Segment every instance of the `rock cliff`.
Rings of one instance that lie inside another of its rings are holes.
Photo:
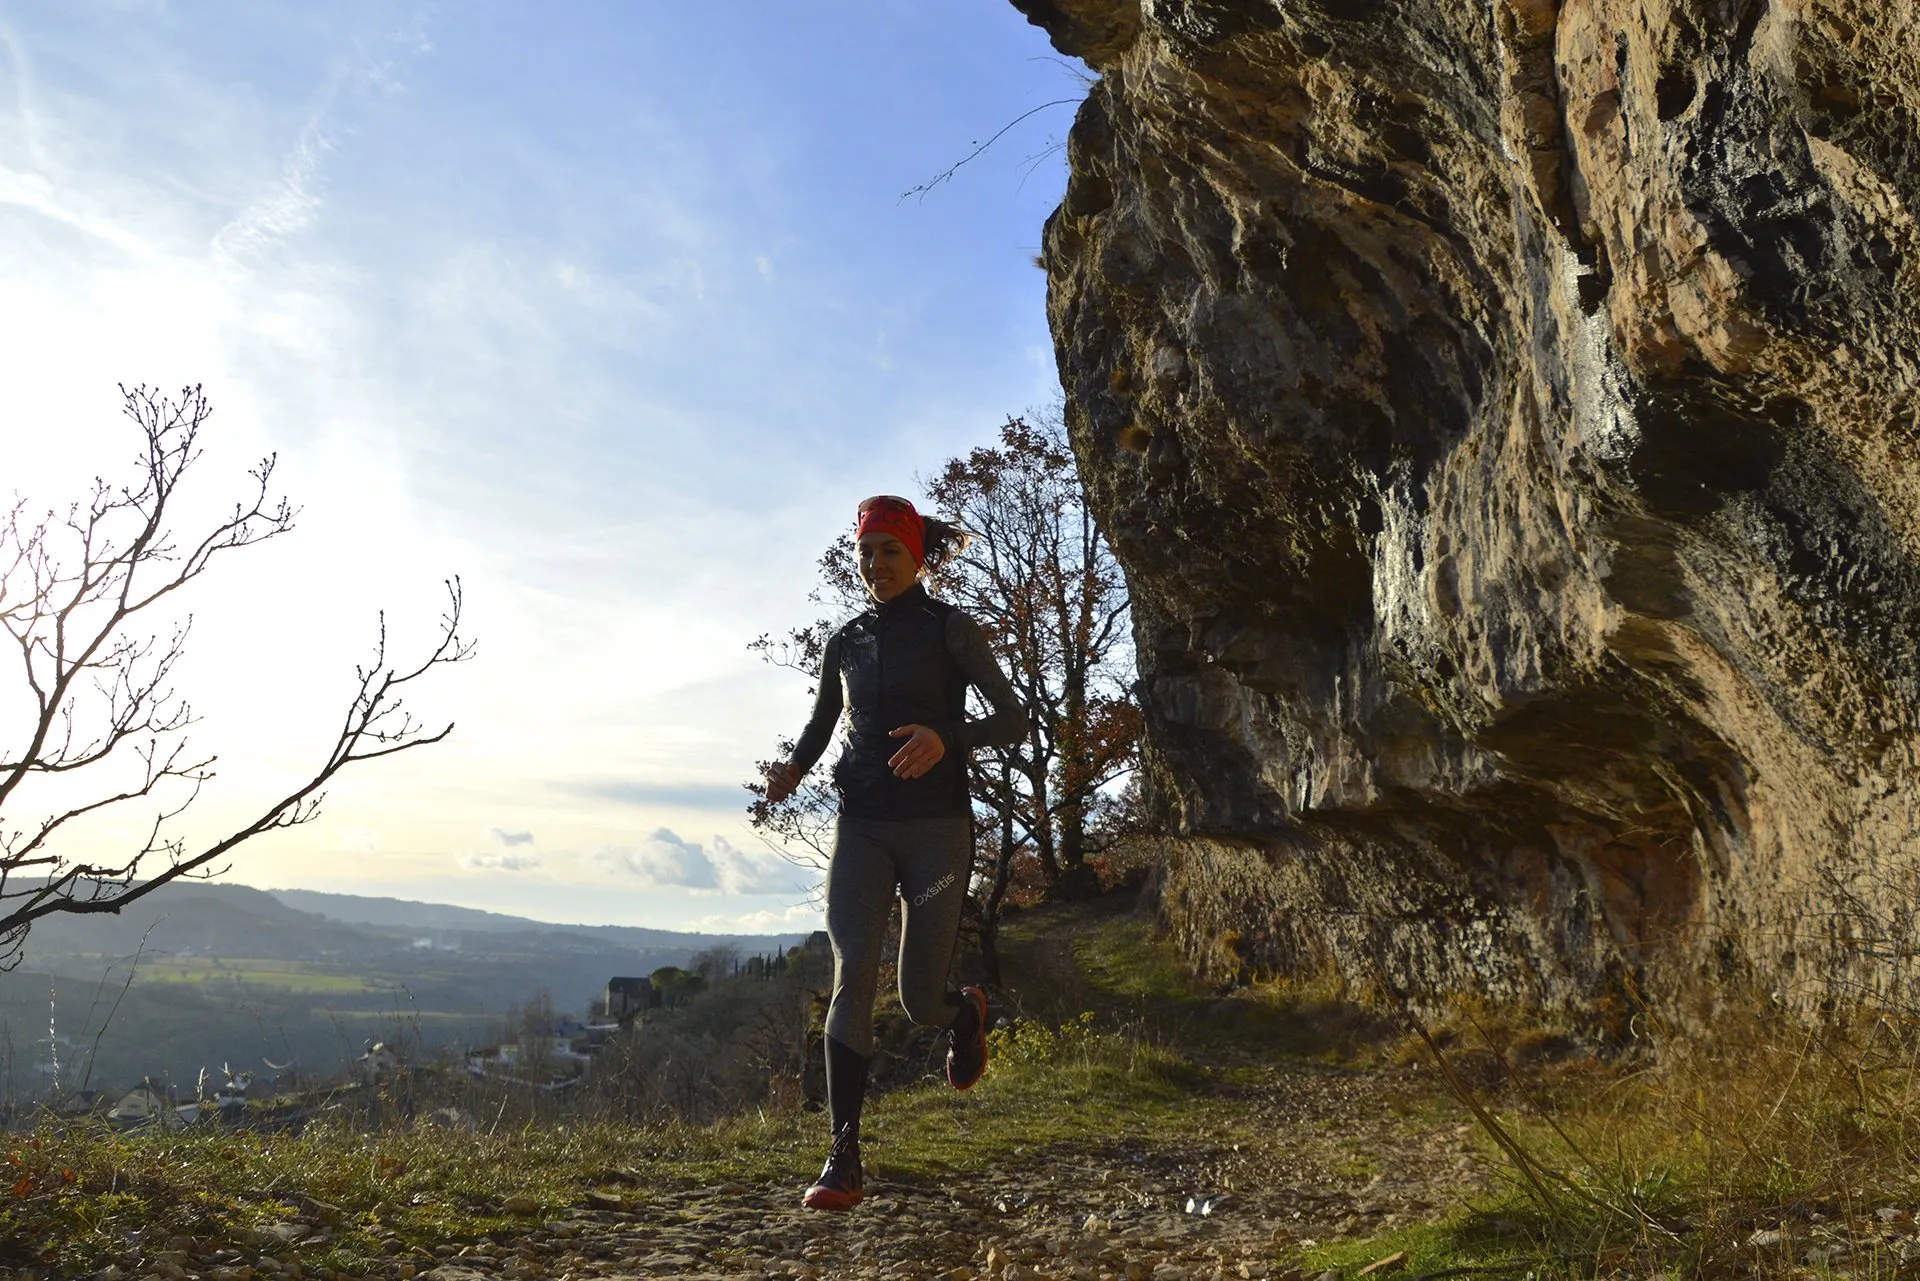
[[[1069,137],[1069,188],[1044,233],[1050,316],[1082,474],[1135,590],[1150,797],[1169,828],[1162,906],[1191,953],[1221,972],[1327,968],[1426,1000],[1459,989],[1554,1007],[1639,989],[1756,982],[1798,1003],[1899,987],[1920,921],[1920,22],[1913,5],[1809,0],[1013,0],[1058,46],[1099,73]]]

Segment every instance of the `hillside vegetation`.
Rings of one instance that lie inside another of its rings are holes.
[[[115,914],[55,917],[36,925],[25,965],[0,984],[0,1112],[29,1107],[52,1092],[50,1030],[58,1038],[59,1090],[126,1091],[147,1078],[190,1090],[201,1068],[276,1072],[286,1064],[303,1084],[328,1080],[349,1069],[369,1041],[383,1041],[416,1060],[456,1046],[480,1046],[497,1037],[510,1010],[545,990],[560,1010],[582,1015],[613,975],[645,975],[662,966],[683,965],[701,948],[730,944],[745,956],[793,945],[800,936],[723,936],[621,927],[565,926],[441,905],[217,884],[175,883]]]
[[[787,1094],[712,1123],[615,1120],[587,1109],[546,1121],[316,1122],[297,1135],[205,1130],[120,1134],[48,1125],[13,1142],[0,1217],[0,1266],[43,1277],[507,1277],[566,1276],[1135,1278],[1518,1275],[1894,1275],[1914,1250],[1905,1078],[1886,1071],[1892,1040],[1841,1042],[1839,1031],[1785,1038],[1761,1022],[1712,1052],[1628,1044],[1599,1057],[1553,1029],[1512,1024],[1465,1005],[1442,1025],[1421,1029],[1330,988],[1278,985],[1219,992],[1196,983],[1124,895],[1016,914],[1002,943],[1009,981],[987,1080],[964,1096],[938,1082],[932,1048],[868,1112],[869,1199],[844,1218],[801,1212],[797,1195],[824,1155],[824,1121]]]

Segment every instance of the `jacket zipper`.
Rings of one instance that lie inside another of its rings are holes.
[[[876,715],[880,726],[886,726],[885,703],[884,668],[885,635],[884,618],[876,608],[875,619],[875,697]],[[890,774],[882,785],[882,794],[885,798],[886,818],[897,818],[897,798]],[[883,739],[881,760],[883,770],[888,754],[884,750],[889,740]]]

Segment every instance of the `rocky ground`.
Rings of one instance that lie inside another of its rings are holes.
[[[1170,958],[1138,938],[1119,901],[1036,915],[1006,953],[1023,981],[1006,996],[1010,1013],[1036,1028],[1068,1028],[1047,1056],[1076,1054],[1068,1023],[1131,1027],[1131,1046],[1181,1046],[1177,1091],[1132,1111],[1125,1091],[1032,1094],[1035,1070],[1017,1033],[995,1074],[1008,1099],[1043,1097],[1047,1106],[1019,1112],[984,1089],[960,1106],[944,1088],[878,1104],[868,1119],[868,1198],[850,1215],[803,1211],[799,1194],[824,1154],[824,1120],[805,1114],[770,1127],[751,1161],[677,1158],[620,1144],[597,1150],[545,1191],[517,1165],[482,1191],[471,1181],[395,1187],[393,1199],[331,1205],[308,1194],[330,1185],[298,1170],[246,1184],[289,1214],[214,1236],[162,1235],[161,1216],[106,1195],[89,1202],[96,1234],[112,1223],[125,1246],[96,1281],[261,1281],[372,1276],[387,1281],[529,1281],[533,1278],[941,1278],[953,1281],[1032,1281],[1065,1278],[1433,1281],[1440,1276],[1528,1271],[1639,1278],[1696,1274],[1683,1256],[1722,1276],[1920,1276],[1920,1238],[1910,1206],[1887,1190],[1805,1192],[1709,1211],[1668,1207],[1656,1224],[1665,1243],[1615,1232],[1579,1256],[1552,1254],[1588,1239],[1494,1217],[1477,1223],[1471,1248],[1434,1254],[1435,1235],[1398,1231],[1447,1218],[1497,1184],[1505,1167],[1424,1061],[1405,1065],[1393,1025],[1334,1004],[1207,989],[1164,972]],[[1535,1100],[1592,1087],[1608,1074],[1564,1042],[1535,1038],[1517,1059]],[[1515,1104],[1491,1055],[1455,1043],[1447,1060],[1466,1088],[1503,1111]],[[340,1158],[403,1164],[375,1147],[342,1145]],[[51,1266],[0,1274],[41,1281],[81,1274]],[[457,1208],[431,1230],[406,1209]],[[180,1202],[207,1196],[203,1180],[180,1179]]]
[[[1159,1139],[1017,1151],[989,1175],[950,1182],[889,1172],[885,1134],[870,1139],[868,1198],[850,1215],[801,1210],[798,1196],[809,1170],[778,1184],[724,1184],[668,1193],[610,1178],[570,1214],[507,1235],[393,1256],[375,1276],[445,1281],[509,1278],[907,1278],[998,1279],[1079,1278],[1180,1279],[1300,1276],[1285,1260],[1315,1242],[1368,1235],[1440,1212],[1489,1177],[1467,1129],[1429,1107],[1422,1116],[1403,1114],[1404,1101],[1426,1096],[1431,1087],[1414,1073],[1348,1070],[1293,1062],[1269,1066],[1208,1098],[1188,1127]],[[100,1277],[240,1281],[329,1275],[297,1261],[327,1235],[323,1216],[315,1216],[299,1242],[261,1239],[253,1248],[202,1253],[191,1239],[178,1239],[132,1268],[110,1268]]]
[[[799,1193],[819,1166],[809,1161],[777,1181],[660,1188],[634,1169],[606,1170],[563,1217],[546,1218],[528,1198],[524,1229],[419,1248],[393,1238],[389,1255],[366,1274],[398,1281],[476,1281],[480,1278],[951,1278],[955,1279],[1296,1277],[1300,1255],[1316,1243],[1370,1236],[1447,1212],[1495,1176],[1462,1111],[1444,1099],[1436,1076],[1424,1067],[1337,1066],[1231,1031],[1248,1012],[1226,998],[1157,1006],[1075,957],[1073,938],[1128,910],[1123,898],[1039,921],[1007,946],[1008,961],[1025,979],[1008,1010],[1048,1025],[1079,1009],[1138,1019],[1142,1034],[1176,1040],[1202,1072],[1173,1122],[1109,1142],[1054,1141],[1015,1146],[985,1174],[928,1175],[926,1157],[890,1143],[885,1109],[869,1123],[867,1197],[850,1215],[803,1211]],[[331,1207],[318,1205],[247,1243],[176,1238],[97,1275],[104,1281],[257,1281],[334,1275],[315,1263],[329,1247]],[[1142,958],[1127,952],[1115,965],[1138,981]]]
[[[804,1212],[798,1204],[801,1178],[773,1185],[726,1184],[670,1195],[617,1185],[591,1195],[592,1204],[512,1238],[440,1247],[435,1258],[393,1259],[388,1276],[460,1281],[497,1277],[878,1278],[1148,1278],[1281,1277],[1298,1274],[1283,1262],[1298,1246],[1381,1230],[1436,1213],[1476,1187],[1486,1175],[1465,1126],[1398,1115],[1392,1103],[1426,1087],[1408,1074],[1350,1071],[1293,1063],[1267,1068],[1256,1081],[1222,1093],[1189,1131],[1160,1140],[1020,1151],[989,1175],[949,1183],[889,1175],[884,1134],[869,1142],[869,1196],[852,1214]]]

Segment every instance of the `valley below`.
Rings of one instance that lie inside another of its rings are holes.
[[[176,882],[116,916],[52,918],[35,928],[22,967],[0,978],[0,1102],[16,1115],[65,1093],[132,1090],[146,1078],[191,1096],[203,1067],[218,1080],[224,1066],[293,1088],[350,1075],[372,1042],[384,1043],[411,1059],[429,1059],[499,1042],[519,1009],[545,992],[554,1010],[583,1019],[614,976],[644,976],[663,966],[683,966],[701,949],[731,945],[742,957],[793,946],[802,936],[714,936],[625,927],[564,926],[430,903]]]

